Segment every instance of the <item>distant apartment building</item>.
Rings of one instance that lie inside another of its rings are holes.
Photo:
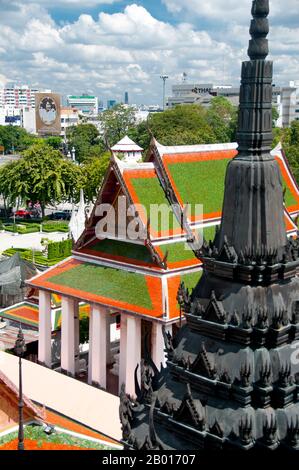
[[[84,94],[80,95],[68,95],[67,98],[67,103],[68,107],[74,108],[79,111],[80,114],[84,116],[94,116],[98,114],[99,105],[98,98],[98,97],[91,95],[87,95]]]
[[[77,109],[70,107],[62,107],[61,110],[61,137],[65,138],[66,137],[67,129],[72,126],[77,126],[79,123],[80,119],[79,112]]]
[[[167,99],[166,107],[169,109],[181,104],[199,104],[205,107],[209,107],[213,97],[220,96],[227,98],[230,102],[236,106],[239,106],[239,87],[234,87],[230,85],[218,85],[216,86],[211,83],[201,84],[193,84],[184,82],[172,87],[172,96]],[[290,82],[290,87],[281,87],[273,86],[273,106],[277,109],[279,116],[277,123],[278,127],[288,127],[294,119],[299,119],[299,81]]]
[[[20,126],[21,124],[20,109],[9,105],[5,105],[0,107],[0,125],[4,126],[5,125],[9,125]]]
[[[32,88],[27,85],[14,85],[10,84],[12,85],[7,85],[0,90],[0,108],[4,108],[6,106],[19,109],[25,106],[31,108],[35,108],[35,93],[41,91],[37,88]]]

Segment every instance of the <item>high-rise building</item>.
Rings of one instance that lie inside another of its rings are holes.
[[[81,95],[68,95],[67,98],[67,105],[78,110],[81,114],[86,116],[91,115],[97,115],[98,113],[98,108],[99,106],[97,97],[92,95],[83,94]]]
[[[126,90],[125,95],[125,97],[124,104],[128,105],[129,103],[129,94]]]
[[[42,91],[37,88],[31,88],[27,85],[21,85],[21,86],[10,84],[0,89],[0,108],[4,108],[5,106],[9,106],[13,108],[21,109],[24,105],[30,108],[35,108],[35,93]]]
[[[112,109],[115,105],[116,107],[117,101],[115,100],[108,100],[107,103],[107,109]]]
[[[221,96],[226,98],[235,106],[239,106],[239,98],[240,88],[229,85],[214,85],[210,83],[204,84],[183,83],[172,86],[172,96],[168,98],[166,105],[169,109],[182,104],[198,104],[205,107],[209,107],[213,98],[217,96]],[[272,104],[278,111],[279,117],[276,125],[279,127],[288,127],[294,119],[299,118],[299,82],[292,81],[289,87],[272,86]]]

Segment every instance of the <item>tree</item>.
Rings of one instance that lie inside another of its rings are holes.
[[[19,161],[10,163],[0,168],[0,190],[4,197],[13,204],[18,198],[24,202],[30,199],[33,203],[40,202],[43,218],[45,214],[45,209],[48,204],[53,204],[65,200],[78,199],[78,191],[84,180],[82,175],[81,168],[71,162],[64,159],[61,153],[43,142],[39,143],[33,145],[25,151],[23,157]]]
[[[199,105],[179,105],[174,108],[161,113],[155,113],[150,115],[147,122],[139,124],[136,131],[130,130],[130,134],[132,137],[135,131],[136,143],[147,150],[152,134],[162,145],[184,145],[201,144],[216,143],[217,140],[212,128],[207,119],[207,113],[206,109]],[[148,132],[148,136],[146,139],[146,132]]]
[[[279,118],[279,113],[277,107],[273,106],[272,107],[272,127],[274,128],[276,127],[276,123]]]
[[[45,143],[53,148],[57,150],[61,148],[62,144],[62,138],[59,136],[50,136],[45,139]]]
[[[38,138],[28,133],[25,129],[18,126],[0,126],[0,145],[3,145],[5,149],[5,153],[12,153],[22,151],[27,148],[31,145],[38,140]]]
[[[235,141],[236,137],[237,124],[238,114],[238,108],[235,106],[228,100],[224,97],[218,96],[212,99],[210,106],[207,110],[207,121],[210,125],[216,138],[217,142],[222,143]]]
[[[96,127],[92,124],[80,124],[77,126],[72,126],[67,129],[67,137],[70,150],[73,146],[75,149],[76,160],[80,163],[89,158],[93,147],[96,146],[103,151],[103,147],[101,147],[99,139],[99,132]]]
[[[293,173],[298,183],[299,183],[299,121],[293,121],[289,128],[277,128],[273,129],[274,138],[273,143],[273,148],[280,142],[285,153]]]
[[[102,182],[109,164],[110,158],[110,153],[106,152],[99,157],[92,158],[84,162],[82,166],[82,172],[85,178],[84,181],[84,192],[85,198],[89,201],[93,201],[97,195]]]
[[[134,108],[130,107],[120,104],[119,104],[110,109],[103,112],[99,115],[99,120],[103,134],[103,141],[107,149],[111,147],[121,140],[136,123],[135,112]]]

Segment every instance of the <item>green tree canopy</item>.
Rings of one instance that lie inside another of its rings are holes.
[[[35,136],[28,133],[25,129],[18,126],[0,126],[0,145],[4,146],[5,150],[5,153],[13,153],[22,151],[27,148],[35,142],[38,141],[38,137]]]
[[[217,142],[222,143],[235,141],[236,137],[237,124],[238,112],[238,108],[235,106],[228,100],[225,97],[219,96],[212,99],[211,104],[209,108],[207,108],[207,121],[211,127],[216,138]]]
[[[23,157],[19,161],[10,163],[0,168],[0,191],[6,199],[13,205],[17,199],[24,201],[30,200],[34,202],[40,201],[43,217],[47,205],[78,197],[78,191],[81,183],[83,185],[83,178],[81,168],[71,162],[64,159],[60,152],[42,142],[33,145],[25,151]]]
[[[131,107],[126,106],[121,104],[119,104],[110,109],[103,112],[99,115],[99,121],[102,129],[103,135],[103,141],[105,144],[107,149],[113,146],[125,136],[128,132],[130,128],[134,127],[136,122],[135,115],[135,110]]]
[[[99,133],[96,127],[92,124],[80,124],[77,126],[72,126],[67,129],[67,133],[66,133],[70,150],[73,146],[75,149],[76,160],[80,163],[89,158],[94,151],[93,147],[97,147],[99,152],[104,150],[100,143],[99,137]]]
[[[110,153],[106,152],[99,157],[95,157],[84,162],[82,166],[82,172],[84,175],[84,193],[86,200],[90,201],[94,201],[97,195],[102,183],[107,169],[109,164],[110,158]]]
[[[299,121],[293,121],[289,128],[277,128],[273,129],[274,138],[273,143],[274,148],[280,141],[296,180],[299,184]]]
[[[205,108],[200,105],[180,105],[175,107],[162,113],[151,114],[146,122],[142,122],[134,128],[131,128],[128,134],[139,145],[145,149],[148,149],[152,134],[162,145],[188,145],[230,142],[235,140],[236,127],[237,121],[237,108],[230,103],[225,97],[217,97],[212,99],[211,107]]]

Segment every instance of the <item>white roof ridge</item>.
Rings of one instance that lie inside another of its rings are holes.
[[[235,150],[238,148],[238,144],[236,142],[230,143],[205,144],[188,145],[170,146],[166,146],[162,145],[155,141],[156,146],[161,156],[168,154],[192,153],[208,151],[213,151]]]
[[[111,148],[111,150],[116,151],[126,151],[130,150],[135,151],[141,151],[144,149],[139,146],[131,139],[127,136],[127,135],[123,138]]]

